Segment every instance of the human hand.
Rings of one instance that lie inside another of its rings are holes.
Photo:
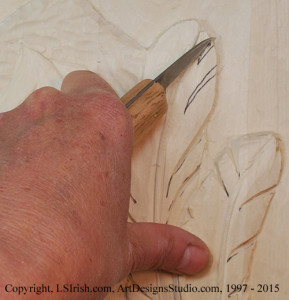
[[[204,243],[193,235],[181,229],[167,225],[148,223],[127,224],[130,189],[130,167],[133,144],[133,132],[129,114],[109,85],[96,74],[85,71],[78,71],[69,74],[63,81],[62,91],[47,87],[35,91],[17,108],[9,112],[1,114],[0,123],[0,266],[0,285],[4,286],[8,283],[19,286],[47,283],[53,288],[57,284],[86,284],[90,286],[112,286],[131,272],[142,270],[157,269],[179,273],[194,274],[200,271],[207,265],[209,258],[209,251]],[[58,299],[81,299],[89,299],[96,296],[102,298],[103,294],[75,294],[62,293],[53,295]],[[11,293],[6,296],[12,299]]]

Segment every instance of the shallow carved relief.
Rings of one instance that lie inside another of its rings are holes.
[[[198,277],[173,276],[162,272],[151,272],[131,274],[121,285],[128,287],[125,299],[226,299],[234,295],[236,299],[250,299],[250,291],[244,293],[239,290],[228,290],[227,285],[236,283],[245,284],[249,282],[255,249],[258,245],[258,237],[261,233],[266,217],[280,180],[282,169],[281,141],[274,133],[266,132],[247,134],[230,140],[225,148],[213,159],[208,153],[208,144],[210,140],[207,131],[210,116],[213,112],[215,97],[217,65],[214,45],[196,62],[181,77],[167,92],[169,107],[166,117],[151,137],[136,149],[134,154],[130,216],[131,221],[154,221],[179,226],[203,238],[208,244],[212,252],[214,260],[210,270]],[[167,287],[171,284],[181,287],[188,285],[219,287],[223,292],[193,294],[189,292],[159,293],[153,291],[154,286]],[[139,292],[128,292],[135,286],[147,287],[149,291]],[[198,42],[208,36],[204,33],[198,33]],[[167,40],[161,36],[156,44]],[[169,29],[164,35],[171,35]],[[150,61],[157,61],[157,52],[155,58]]]
[[[151,221],[172,224],[183,228],[201,237],[208,244],[214,258],[211,269],[200,276],[192,277],[176,276],[161,272],[149,272],[132,274],[121,283],[124,288],[136,284],[149,287],[175,285],[218,286],[224,290],[227,284],[249,282],[254,254],[262,229],[279,183],[282,171],[281,139],[271,132],[250,133],[231,139],[217,156],[211,157],[210,148],[214,147],[207,129],[217,101],[216,97],[217,71],[216,49],[213,45],[167,89],[168,113],[151,135],[136,148],[133,156],[130,212],[129,221]],[[49,84],[59,89],[62,78],[73,69],[89,69],[99,73],[114,87],[120,96],[144,78],[153,78],[172,62],[195,44],[208,37],[199,27],[197,21],[177,19],[160,35],[160,23],[156,37],[144,36],[142,41],[125,32],[125,26],[121,29],[102,15],[101,6],[93,5],[95,1],[41,0],[32,0],[17,9],[1,23],[0,34],[0,111],[9,110],[21,103],[34,89]],[[110,294],[108,299],[227,299],[230,294],[239,300],[250,299],[250,290],[246,293],[231,292],[198,294],[176,292],[155,294],[151,291],[130,294],[128,287],[127,292]],[[59,15],[59,10],[69,12]]]

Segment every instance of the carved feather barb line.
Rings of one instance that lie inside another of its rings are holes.
[[[200,92],[202,88],[206,86],[206,84],[216,76],[216,73],[213,73],[213,75],[211,75],[214,70],[216,69],[217,65],[215,65],[204,77],[201,81],[196,87],[190,96],[187,102],[187,105],[185,106],[184,113],[185,114],[190,105],[194,100],[199,92]],[[207,51],[205,55],[207,55],[208,52]],[[209,48],[212,49],[213,47]],[[202,56],[202,58],[201,61],[203,58]],[[199,61],[198,64],[199,66]],[[210,75],[212,76],[209,76]],[[208,77],[210,78],[207,78]]]
[[[282,168],[281,140],[273,133],[267,132],[245,135],[232,140],[216,158],[209,156],[213,131],[208,121],[214,104],[217,68],[215,47],[213,46],[168,89],[169,110],[167,118],[161,122],[151,137],[134,152],[132,171],[132,192],[130,214],[133,221],[154,221],[178,225],[204,239],[213,253],[214,261],[209,273],[199,278],[174,277],[170,275],[156,272],[138,273],[124,281],[123,285],[162,286],[172,283],[179,285],[191,284],[201,286],[248,282],[252,273],[254,260],[259,247],[259,238],[266,228],[266,223],[280,180]],[[1,96],[1,111],[6,111],[15,107],[36,88],[47,85],[60,88],[62,79],[67,73],[76,69],[90,69],[103,75],[106,80],[111,83],[120,95],[142,79],[154,77],[199,41],[209,36],[201,32],[195,20],[178,21],[161,34],[160,26],[157,36],[153,36],[146,30],[146,35],[124,31],[103,15],[101,9],[93,6],[91,1],[64,1],[31,0],[20,6],[1,22],[0,46],[1,68],[0,88]],[[201,294],[169,293],[155,295],[138,293],[116,293],[108,297],[116,299],[175,299],[201,299]],[[237,300],[254,299],[250,292],[245,295],[236,292],[228,294],[204,294],[203,299],[225,299],[231,295]],[[60,15],[59,11],[70,11]]]
[[[213,46],[187,70],[167,89],[168,111],[166,118],[155,131],[148,141],[135,151],[132,174],[132,192],[134,203],[130,209],[130,213],[135,221],[149,221],[151,216],[153,221],[164,223],[173,223],[170,216],[175,216],[183,211],[187,198],[187,186],[191,187],[197,177],[207,141],[202,132],[213,106],[215,95],[216,59],[215,50]],[[170,49],[172,44],[180,45],[180,32],[190,33],[190,39],[196,44],[209,37],[204,33],[199,33],[198,24],[194,21],[190,20],[175,25],[162,35],[149,51],[145,71],[150,74],[158,73],[157,69],[163,69],[163,67],[156,66],[156,62],[160,61],[160,49]],[[143,274],[134,274],[134,281],[141,285],[150,284],[162,286],[176,281],[171,275],[155,272]],[[155,296],[160,299],[177,299],[178,293],[166,294]],[[135,294],[129,299],[144,299],[143,295]],[[140,177],[140,170],[146,171]],[[190,167],[183,168],[182,164],[185,164]],[[187,112],[183,114],[187,104]],[[172,62],[166,62],[167,66]],[[173,43],[173,39],[178,40]],[[188,48],[193,47],[189,44]]]
[[[137,150],[133,163],[132,193],[134,204],[130,212],[135,221],[153,221],[180,226],[205,240],[212,252],[214,261],[209,273],[198,279],[197,286],[217,285],[224,289],[228,283],[249,283],[255,252],[258,245],[258,238],[262,231],[281,176],[282,164],[280,141],[273,133],[268,132],[249,134],[233,139],[215,158],[210,156],[208,149],[210,141],[207,128],[214,104],[217,66],[215,49],[213,46],[202,58],[200,63],[196,63],[178,80],[169,87],[167,95],[169,105],[167,116],[154,133],[150,140]],[[133,274],[134,281],[140,285],[167,286],[172,283],[179,286],[195,283],[194,279],[157,272]],[[177,299],[187,300],[199,299],[200,294],[175,293],[157,294],[158,296],[138,294],[126,295],[127,299]],[[246,295],[236,292],[225,294],[206,294],[205,299],[226,299],[233,296],[240,300],[250,299],[250,291]],[[150,61],[159,54],[153,50],[162,48],[170,36],[170,29],[159,40],[161,46],[155,45],[150,54]],[[202,32],[198,37],[198,42],[208,36]],[[178,24],[179,30],[183,31],[182,24]],[[145,171],[140,176],[140,169]]]

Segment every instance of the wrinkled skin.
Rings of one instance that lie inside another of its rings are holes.
[[[46,87],[33,92],[20,106],[9,112],[1,114],[0,121],[0,272],[1,299],[13,299],[13,293],[6,293],[3,298],[3,287],[8,283],[15,285],[49,284],[55,292],[57,283],[87,284],[93,286],[112,286],[133,271],[153,269],[160,269],[179,273],[194,274],[205,268],[209,259],[209,252],[205,244],[195,236],[178,228],[166,225],[144,223],[134,224],[127,223],[130,185],[130,168],[133,145],[133,131],[129,114],[109,85],[93,72],[77,71],[68,75],[64,80],[61,91]],[[76,293],[53,293],[54,299],[102,299],[104,294]],[[46,293],[40,296],[30,293],[29,299],[47,298]]]

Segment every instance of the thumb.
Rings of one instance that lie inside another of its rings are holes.
[[[144,270],[150,270],[159,269],[175,273],[182,273],[190,275],[196,274],[202,270],[208,265],[210,258],[210,253],[204,242],[197,237],[184,230],[181,229],[174,226],[152,223],[128,223],[128,230],[130,246],[129,264],[130,272]]]

